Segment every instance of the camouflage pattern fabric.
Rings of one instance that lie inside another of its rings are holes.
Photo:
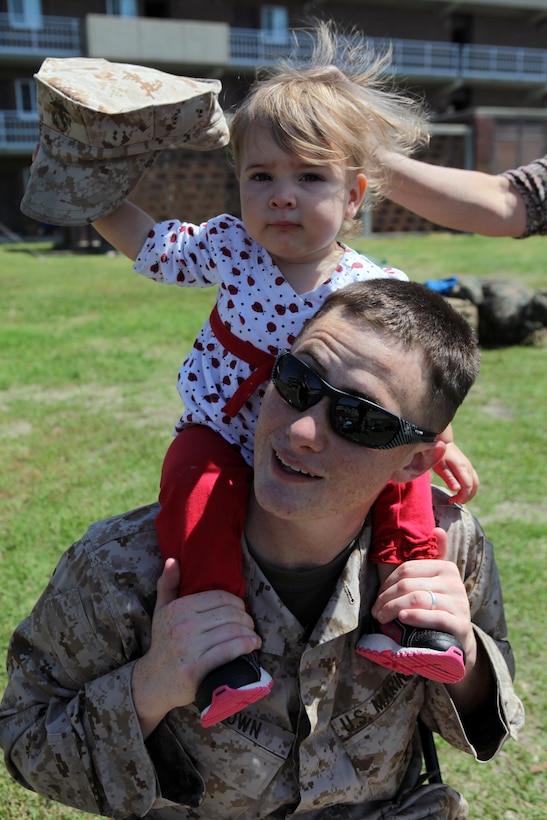
[[[447,785],[419,786],[421,754],[416,728],[417,715],[454,746],[482,761],[492,757],[508,737],[515,738],[523,720],[523,708],[512,687],[513,658],[507,639],[500,587],[492,547],[475,519],[463,508],[448,503],[445,491],[434,490],[435,516],[449,534],[450,554],[465,578],[476,634],[491,663],[497,689],[490,708],[483,709],[468,732],[443,684],[393,673],[358,656],[353,649],[376,597],[377,570],[365,560],[371,532],[367,527],[341,574],[330,601],[310,635],[282,603],[243,545],[248,604],[264,643],[260,660],[276,681],[269,696],[210,729],[202,729],[195,705],[171,711],[144,743],[130,693],[133,662],[149,647],[155,587],[162,565],[154,528],[155,504],[97,523],[64,555],[30,616],[15,631],[8,654],[9,683],[0,708],[0,739],[10,773],[20,784],[54,800],[115,818],[149,817],[153,820],[256,818],[343,818],[347,820],[466,818],[466,801]]]
[[[533,235],[547,235],[547,154],[546,156],[533,162],[526,166],[522,166],[515,170],[506,171],[503,175],[511,180],[521,195],[525,203],[527,212],[527,224],[525,232],[520,238],[526,238]]]
[[[218,100],[221,84],[219,80],[175,76],[152,68],[93,58],[47,58],[35,76],[40,129],[40,145],[20,208],[27,216],[56,225],[84,225],[112,212],[127,196],[165,148],[190,148],[194,150],[210,150],[227,145],[229,138],[229,130]]]

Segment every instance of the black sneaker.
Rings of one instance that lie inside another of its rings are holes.
[[[221,721],[268,694],[273,685],[273,679],[259,664],[257,654],[253,652],[239,657],[232,661],[217,668],[207,675],[198,688],[196,695],[196,703],[201,713],[201,725],[207,727]]]
[[[406,675],[417,674],[429,679],[445,683],[455,683],[465,676],[465,653],[460,643],[450,633],[405,625],[397,619],[383,626],[373,621],[376,632],[362,636],[356,646],[357,653],[375,663]]]

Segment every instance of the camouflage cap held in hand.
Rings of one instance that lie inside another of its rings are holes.
[[[218,98],[221,87],[220,81],[176,76],[155,69],[91,58],[47,58],[35,76],[40,127],[40,146],[21,205],[22,212],[37,220],[56,225],[72,226],[86,224],[110,213],[121,203],[164,149],[185,147],[197,150],[208,150],[227,145],[229,132]]]

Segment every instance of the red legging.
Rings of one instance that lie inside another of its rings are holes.
[[[408,560],[438,558],[437,540],[432,531],[435,525],[432,503],[430,477],[428,471],[409,482],[401,484],[389,482],[377,498],[372,510],[372,540],[368,559],[374,563],[400,564]]]
[[[237,449],[216,432],[202,424],[183,429],[173,441],[168,450],[163,465],[159,499],[161,508],[156,518],[159,545],[163,558],[174,557],[180,561],[181,570],[180,595],[215,589],[227,590],[243,599],[245,591],[242,569],[241,540],[252,477],[252,473]],[[373,511],[373,540],[369,559],[375,562],[396,564],[414,558],[436,558],[437,552],[436,541],[432,535],[434,525],[429,474],[424,475],[406,484],[389,484],[376,501]]]
[[[223,589],[243,598],[245,590],[242,572],[241,538],[251,483],[252,472],[238,451],[219,434],[204,425],[195,425],[180,432],[170,445],[163,464],[159,499],[161,508],[156,518],[159,545],[164,559],[175,556],[180,562],[181,570],[180,595],[213,589]]]

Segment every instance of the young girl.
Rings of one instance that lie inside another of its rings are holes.
[[[180,369],[178,387],[185,406],[163,466],[157,527],[162,556],[178,558],[181,566],[180,595],[219,588],[244,597],[241,540],[253,460],[253,432],[263,392],[277,355],[291,345],[296,334],[329,293],[354,280],[391,276],[406,278],[398,271],[384,270],[338,241],[339,233],[360,215],[366,190],[372,197],[381,191],[382,175],[374,154],[379,145],[406,154],[425,138],[424,123],[413,99],[384,90],[381,80],[386,63],[346,40],[344,48],[327,26],[319,26],[313,59],[308,65],[285,63],[273,76],[256,82],[231,123],[231,145],[240,189],[241,219],[224,214],[199,226],[173,220],[155,225],[150,217],[128,202],[94,225],[106,239],[136,261],[135,270],[158,282],[200,287],[219,285],[215,307]],[[437,557],[429,478],[425,476],[407,485],[390,485],[375,503],[373,561],[381,561],[381,580],[394,565],[410,558]],[[412,649],[394,643],[394,625],[389,637],[381,631],[383,643],[361,641],[357,651],[390,667],[451,681],[464,676],[464,652],[452,636],[412,629]],[[252,654],[218,668],[201,683],[196,699],[204,727],[220,721],[268,693],[274,681]],[[460,501],[470,497],[471,464],[451,442],[444,462],[436,467]]]

